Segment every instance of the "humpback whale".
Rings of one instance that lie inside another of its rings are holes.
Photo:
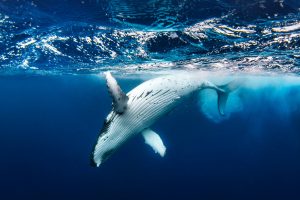
[[[152,130],[150,128],[156,121],[169,112],[188,97],[198,91],[205,89],[211,89],[215,90],[218,96],[218,109],[220,114],[224,116],[224,109],[229,93],[234,90],[239,86],[238,82],[234,80],[224,85],[218,86],[196,74],[184,72],[179,74],[169,75],[148,80],[139,85],[126,94],[122,90],[115,79],[110,72],[104,72],[108,89],[112,99],[112,110],[105,120],[97,141],[91,154],[91,164],[98,167],[106,160],[127,141],[135,135],[140,134],[144,137],[145,143],[152,147],[154,151],[162,157],[165,155],[166,149],[160,136]]]

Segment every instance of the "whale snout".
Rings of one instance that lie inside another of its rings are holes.
[[[101,166],[100,165],[101,163],[100,161],[100,164],[97,164],[93,157],[93,154],[91,154],[90,159],[90,166],[95,167]],[[98,165],[99,166],[97,166],[97,165]]]
[[[108,150],[104,152],[100,155],[95,156],[94,153],[92,153],[90,161],[90,165],[93,167],[98,167],[109,158],[110,158],[110,157],[115,151],[115,149],[112,149]]]

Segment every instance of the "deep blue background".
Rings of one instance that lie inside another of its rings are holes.
[[[89,156],[105,117],[111,108],[111,102],[103,80],[95,76],[79,75],[75,76],[13,76],[0,78],[0,159],[0,199],[9,199],[133,199],[300,199],[300,107],[293,98],[297,96],[299,89],[291,89],[282,99],[291,99],[290,103],[297,107],[287,115],[281,107],[279,99],[271,99],[267,90],[250,92],[243,98],[244,110],[232,115],[229,119],[219,123],[215,123],[205,118],[198,108],[195,100],[188,101],[176,109],[152,128],[161,135],[167,147],[166,158],[161,158],[145,145],[141,137],[134,138],[99,168],[89,167]],[[120,83],[126,91],[138,84],[140,80],[121,80]]]

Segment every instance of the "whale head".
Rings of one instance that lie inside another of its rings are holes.
[[[119,127],[119,121],[120,115],[114,112],[111,112],[107,117],[105,121],[101,130],[100,135],[97,141],[91,154],[91,165],[97,167],[98,167],[105,161],[119,148],[122,143],[124,139],[124,138],[120,137],[120,133],[124,133],[124,128],[123,131],[120,125]]]

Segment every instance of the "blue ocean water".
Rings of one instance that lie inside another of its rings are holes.
[[[48,0],[42,1],[0,0],[0,153],[1,157],[0,174],[0,199],[7,199],[181,199],[300,199],[300,80],[299,76],[300,18],[300,2],[296,0],[212,0],[188,0],[184,1],[168,0],[110,0]],[[221,117],[217,112],[216,97],[214,93],[201,93],[182,104],[152,127],[162,138],[167,148],[166,156],[161,158],[145,145],[142,137],[136,136],[98,168],[91,167],[89,157],[105,118],[111,109],[111,102],[102,72],[111,70],[126,93],[145,80],[182,70],[192,72],[221,73],[213,79],[217,81],[231,75],[245,77],[243,85],[229,97],[225,116]]]

